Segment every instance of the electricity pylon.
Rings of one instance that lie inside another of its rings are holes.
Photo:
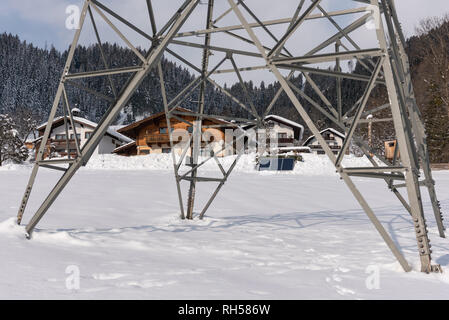
[[[81,11],[80,23],[71,46],[30,179],[18,212],[18,224],[21,222],[39,167],[64,171],[63,174],[26,227],[29,236],[61,192],[78,170],[87,163],[104,134],[148,74],[154,69],[159,78],[173,157],[173,162],[182,218],[193,218],[198,183],[219,183],[199,215],[201,219],[231,173],[239,158],[226,170],[217,159],[217,153],[212,151],[203,161],[200,157],[202,133],[205,127],[204,122],[211,119],[230,120],[226,125],[242,130],[242,124],[251,123],[258,128],[265,127],[264,120],[283,93],[287,96],[375,227],[405,271],[411,271],[410,266],[353,181],[353,176],[383,180],[411,216],[423,272],[436,272],[441,270],[439,265],[432,265],[430,244],[421,195],[421,186],[428,189],[440,236],[444,238],[444,228],[430,168],[425,131],[414,95],[409,65],[404,48],[405,41],[397,15],[393,0],[354,0],[351,7],[339,10],[326,10],[326,0],[298,0],[290,10],[293,14],[288,17],[266,20],[259,13],[270,11],[257,0],[231,0],[215,1],[185,0],[171,17],[157,17],[151,0],[144,1],[148,11],[150,32],[146,32],[131,21],[97,0],[86,0]],[[77,145],[77,157],[64,159],[45,159],[44,154],[55,116],[61,108],[65,122],[75,128],[66,86],[74,86],[110,102],[110,106],[89,140],[81,147]],[[370,121],[390,121],[395,130],[397,145],[393,162],[388,161],[377,151],[373,149],[356,133],[365,116],[390,111],[391,118]],[[102,68],[80,73],[71,72],[75,50],[87,21],[91,23],[93,34],[98,43],[102,59]],[[135,53],[137,64],[120,68],[111,68],[102,45],[96,17],[106,25]],[[254,104],[242,74],[254,71],[263,72],[274,77],[281,87],[261,114]],[[163,55],[169,56],[199,75],[173,97],[168,96],[161,63]],[[335,154],[302,104],[300,97],[347,135],[341,151]],[[207,85],[216,88],[234,104],[248,113],[248,120],[210,113],[205,99]],[[341,83],[344,78],[365,83],[365,88],[354,105],[348,107],[342,99]],[[307,40],[298,41],[298,35],[305,34],[312,38],[306,27],[310,22],[324,22],[336,29],[316,44]],[[171,128],[172,120],[187,122],[193,129],[178,158],[175,153],[175,139]],[[370,167],[346,167],[342,165],[343,157],[352,143],[356,144],[371,162]],[[337,104],[333,105],[325,92],[312,80],[315,74],[335,79],[337,83]],[[246,99],[241,101],[215,79],[218,75],[232,75],[241,86]],[[75,81],[94,77],[105,77],[113,96],[92,90]],[[381,106],[367,107],[373,88],[384,86],[390,102]],[[199,176],[199,169],[209,160],[214,160],[222,173],[221,179]],[[145,39],[150,46],[144,55],[119,28],[118,24]],[[182,118],[183,111],[179,109],[194,93],[198,96],[197,109],[187,114],[195,116],[195,121],[189,122]],[[320,98],[314,100],[289,80],[300,73]],[[367,37],[371,35],[377,40],[373,46],[367,47],[357,42],[352,35],[356,31],[362,31]],[[363,73],[343,71],[340,62],[356,60],[364,68]],[[118,91],[113,77],[130,74],[126,83]],[[184,205],[181,185],[184,180],[190,183],[186,209]],[[189,149],[191,157],[186,162],[189,169],[182,173],[182,166]],[[195,57],[201,57],[200,66],[196,64]],[[336,68],[319,68],[322,64]],[[182,55],[173,48],[182,48]],[[346,22],[343,27],[340,21],[343,17]],[[188,55],[188,50],[197,51]]]

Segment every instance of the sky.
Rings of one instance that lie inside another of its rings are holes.
[[[75,5],[81,8],[84,0],[0,0],[0,33],[6,32],[19,35],[21,39],[40,47],[49,47],[53,45],[60,50],[66,49],[72,40],[75,31],[67,29],[66,24],[69,15],[66,11],[68,6]],[[449,5],[447,0],[396,0],[396,4],[406,37],[413,35],[420,20],[427,17],[440,16],[449,12]],[[337,31],[328,21],[325,25],[317,21],[304,22],[303,32],[298,33],[296,37],[289,40],[288,47],[300,50],[296,53],[305,52]],[[150,33],[150,26],[144,0],[100,0],[104,4],[109,6],[143,30]],[[295,0],[246,0],[246,2],[262,20],[291,17],[299,1]],[[158,28],[173,13],[181,1],[177,0],[153,0]],[[206,13],[207,5],[200,5],[181,31],[186,31],[204,28],[204,17]],[[349,0],[322,0],[321,4],[323,8],[329,11],[364,6],[357,2]],[[117,36],[102,20],[98,14],[94,12],[103,41],[116,42],[126,46]],[[119,28],[131,41],[135,46],[148,47],[148,41],[118,23]],[[240,49],[254,51],[253,47],[236,43],[233,39],[216,37],[213,44],[223,46],[236,46]],[[354,40],[369,48],[373,42],[373,35],[361,30],[353,34]],[[94,43],[94,35],[90,29],[83,32],[80,42],[84,44]],[[233,12],[219,22],[219,26],[233,25],[238,23]],[[222,12],[228,8],[228,2],[224,0],[216,0],[216,13]],[[199,51],[189,51],[184,48],[177,48],[179,53],[187,57],[194,57],[199,56]],[[270,44],[271,39],[261,30],[257,30],[257,34],[264,43]],[[272,32],[279,37],[285,32],[286,25],[272,28]],[[355,18],[336,18],[337,22],[344,26],[348,25]],[[251,62],[243,57],[239,57],[238,64],[242,65],[261,64],[256,62]],[[183,41],[202,42],[204,38],[198,37],[182,38]],[[210,59],[212,64],[218,61],[222,58],[218,55]],[[249,77],[256,79],[262,79],[256,72]],[[230,64],[221,66],[225,68],[230,68]],[[247,36],[242,30],[238,34]],[[306,4],[310,4],[310,0],[306,0]],[[305,44],[298,47],[298,43]]]

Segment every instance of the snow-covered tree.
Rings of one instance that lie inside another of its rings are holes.
[[[19,134],[11,117],[7,115],[0,114],[0,166],[7,160],[18,163],[22,162],[27,159],[28,155],[28,151],[20,139]]]
[[[30,136],[35,139],[37,134],[36,129],[38,125],[38,119],[37,115],[33,112],[31,108],[22,106],[16,108],[13,116],[15,120],[15,126],[19,133],[21,139],[25,144],[26,139]]]
[[[428,148],[429,148],[431,162],[436,163],[445,163],[449,161],[449,153],[447,152],[449,148],[449,112],[440,93],[441,92],[437,84],[431,83],[429,87],[429,90],[432,95],[432,99],[425,108],[424,117],[426,128]]]

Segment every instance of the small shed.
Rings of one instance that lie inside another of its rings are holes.
[[[394,158],[395,151],[397,147],[397,140],[393,140],[391,141],[386,141],[384,142],[385,150],[385,158],[388,160],[392,161]],[[398,149],[397,154],[398,159],[400,154]]]

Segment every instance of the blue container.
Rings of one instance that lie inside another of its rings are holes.
[[[258,163],[258,170],[261,171],[292,171],[294,168],[296,160],[293,158],[289,158],[267,157],[260,157]]]

